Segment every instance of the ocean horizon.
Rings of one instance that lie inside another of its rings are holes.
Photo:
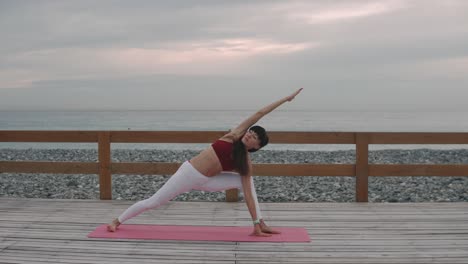
[[[176,130],[185,131],[226,131],[234,127],[255,112],[246,110],[94,110],[67,110],[59,111],[41,110],[37,111],[25,110],[0,111],[0,130],[121,130],[154,131]],[[400,111],[396,112],[382,111],[307,111],[301,110],[285,111],[277,110],[264,117],[258,124],[270,131],[300,131],[323,132],[468,132],[468,112],[444,112]],[[277,150],[311,150],[326,151],[354,149],[354,145],[328,144],[324,145],[306,144],[270,144],[264,149]],[[0,142],[0,148],[43,148],[47,149],[56,148],[97,148],[97,144],[93,143],[14,143]],[[208,144],[122,144],[112,143],[112,149],[172,149],[176,150],[187,149],[203,149]],[[415,149],[420,148],[443,149],[451,149],[468,148],[468,145],[371,145],[369,149]]]

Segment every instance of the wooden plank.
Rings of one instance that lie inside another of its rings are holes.
[[[111,141],[115,143],[205,143],[214,141],[222,136],[227,133],[227,131],[221,132],[223,131],[111,131]]]
[[[98,174],[99,170],[98,167],[98,163],[92,162],[58,162],[36,161],[0,161],[0,173],[46,173],[69,174]]]
[[[376,164],[372,165],[369,165],[369,176],[458,176],[468,176],[468,165],[457,165],[456,164],[448,165],[408,164],[403,165],[399,164],[398,165],[390,164]]]
[[[182,163],[158,162],[112,162],[111,165],[111,170],[112,174],[129,174],[150,175],[171,175],[175,173]]]
[[[355,169],[353,164],[334,164],[330,165],[320,164],[261,164],[257,163],[253,165],[254,175],[259,176],[354,176]],[[151,163],[147,162],[120,162],[111,164],[113,174],[145,174],[162,175],[173,174],[182,163],[173,163],[155,162]]]
[[[98,149],[99,169],[100,196],[100,198],[104,200],[108,200],[112,199],[112,190],[111,171],[110,167],[111,160],[110,137],[110,132],[100,132],[99,135]]]
[[[211,142],[227,133],[229,131],[110,131],[111,135],[111,141],[117,143],[202,143]],[[369,144],[468,144],[468,133],[412,132],[373,132],[367,133],[369,136]],[[98,131],[37,131],[15,130],[0,130],[0,142],[98,142]],[[293,132],[269,131],[270,143],[285,144],[355,144],[355,132]]]
[[[368,163],[369,135],[366,133],[356,133],[356,167],[355,165],[356,173],[355,171],[356,178],[356,202],[368,202],[368,177],[369,173],[368,168],[369,164]]]
[[[268,133],[271,143],[278,144],[355,144],[355,136],[353,132],[290,132],[270,131]]]
[[[221,137],[229,131],[111,131],[111,141],[117,143],[204,143],[211,142]],[[268,134],[270,139],[270,143],[277,144],[354,144],[354,133],[350,132],[290,132],[270,131]]]
[[[32,131],[10,130],[0,130],[0,142],[69,142],[73,143],[84,142],[97,142],[97,131]]]
[[[254,175],[261,176],[355,176],[355,164],[260,164],[256,163],[258,164],[253,164]]]
[[[225,191],[226,197],[226,202],[238,202],[239,200],[239,190],[237,189],[230,189]]]
[[[374,132],[369,134],[369,143],[372,144],[468,144],[468,133],[439,133],[406,132],[405,133],[399,132],[392,133],[384,132]]]

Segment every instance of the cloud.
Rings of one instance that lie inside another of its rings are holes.
[[[399,0],[391,0],[381,1],[376,0],[372,1],[348,1],[320,3],[320,5],[313,1],[305,2],[296,2],[277,5],[274,9],[280,14],[284,14],[286,18],[290,20],[308,24],[321,24],[343,22],[341,21],[348,20],[357,19],[380,15],[401,9],[407,6],[407,2]]]
[[[307,1],[119,1],[115,2],[95,1],[39,1],[0,2],[0,88],[25,88],[21,89],[0,89],[0,105],[15,104],[4,95],[9,94],[21,105],[27,90],[35,90],[34,100],[39,102],[42,90],[65,97],[71,93],[74,100],[83,88],[90,97],[95,89],[105,89],[110,102],[125,103],[133,89],[155,90],[154,95],[167,92],[165,87],[188,87],[197,91],[192,95],[209,98],[217,91],[219,97],[238,87],[255,87],[262,96],[274,90],[278,96],[284,87],[301,85],[313,87],[321,99],[314,101],[308,98],[308,105],[346,108],[351,98],[370,97],[362,103],[376,100],[379,94],[367,92],[372,89],[382,91],[390,101],[398,89],[420,95],[429,89],[436,91],[439,87],[452,91],[455,98],[464,98],[462,90],[467,81],[468,31],[468,1],[339,0]],[[57,97],[54,101],[43,99],[44,105],[62,102],[66,108],[65,99]],[[172,79],[160,82],[164,75],[176,76]],[[148,80],[144,83],[131,81],[135,79]],[[23,96],[13,96],[15,90]],[[233,83],[228,88],[224,83]],[[181,107],[174,103],[173,108]]]
[[[7,69],[5,70],[0,70],[0,89],[3,88],[15,88],[30,87],[36,80],[40,80],[41,79],[35,72],[27,71],[29,70],[15,69]]]
[[[21,65],[25,69],[7,72],[3,72],[4,76],[9,76],[8,80],[3,79],[0,83],[0,87],[15,88],[29,86],[34,82],[45,80],[69,79],[118,76],[130,76],[146,74],[223,74],[238,63],[242,63],[256,56],[277,56],[304,51],[304,50],[319,46],[318,43],[288,43],[262,39],[229,39],[209,40],[202,42],[182,42],[163,45],[156,45],[152,48],[72,48],[50,49],[25,52],[7,58],[11,64]],[[42,67],[47,64],[47,69]]]
[[[463,57],[441,58],[432,59],[421,60],[405,66],[400,69],[400,74],[409,78],[416,78],[425,80],[438,79],[443,79],[447,81],[460,80],[468,84],[468,56]]]
[[[164,48],[138,48],[116,49],[107,51],[103,51],[103,56],[113,65],[117,67],[123,67],[140,71],[160,72],[169,69],[177,71],[178,66],[186,66],[193,72],[199,72],[206,73],[204,69],[212,70],[223,65],[248,59],[257,56],[267,55],[274,56],[298,52],[314,47],[319,45],[315,43],[283,43],[270,40],[254,39],[222,39],[202,42],[194,42],[176,43]]]

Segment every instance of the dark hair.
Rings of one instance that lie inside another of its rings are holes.
[[[260,142],[260,148],[261,148],[268,144],[269,140],[269,138],[264,128],[260,126],[253,126],[248,130],[250,130],[254,131],[257,135]],[[259,150],[260,149],[250,149],[247,151],[251,152],[255,152]]]
[[[246,150],[245,146],[241,140],[244,135],[242,135],[238,140],[233,142],[233,147],[232,156],[233,154],[234,167],[240,175],[246,175],[249,173],[249,169],[247,159],[247,152],[254,152],[259,150],[257,149],[252,149]],[[255,132],[258,136],[260,143],[260,148],[261,148],[268,144],[269,139],[264,128],[259,126],[254,126],[249,129]]]
[[[247,153],[246,148],[241,139],[238,140],[233,142],[233,151],[232,151],[234,166],[235,170],[241,175],[247,175],[249,171],[247,160]]]

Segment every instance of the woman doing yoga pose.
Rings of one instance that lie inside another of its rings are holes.
[[[270,236],[279,232],[267,226],[262,218],[252,177],[252,165],[249,153],[257,151],[268,143],[268,136],[262,127],[253,125],[263,117],[284,103],[293,100],[302,90],[302,88],[292,94],[263,108],[245,120],[241,124],[219,139],[192,159],[183,163],[176,172],[152,197],[133,204],[107,226],[108,231],[115,232],[119,225],[147,210],[156,208],[166,203],[178,195],[191,190],[220,191],[236,188],[243,191],[246,204],[253,221],[254,227],[253,236]]]

